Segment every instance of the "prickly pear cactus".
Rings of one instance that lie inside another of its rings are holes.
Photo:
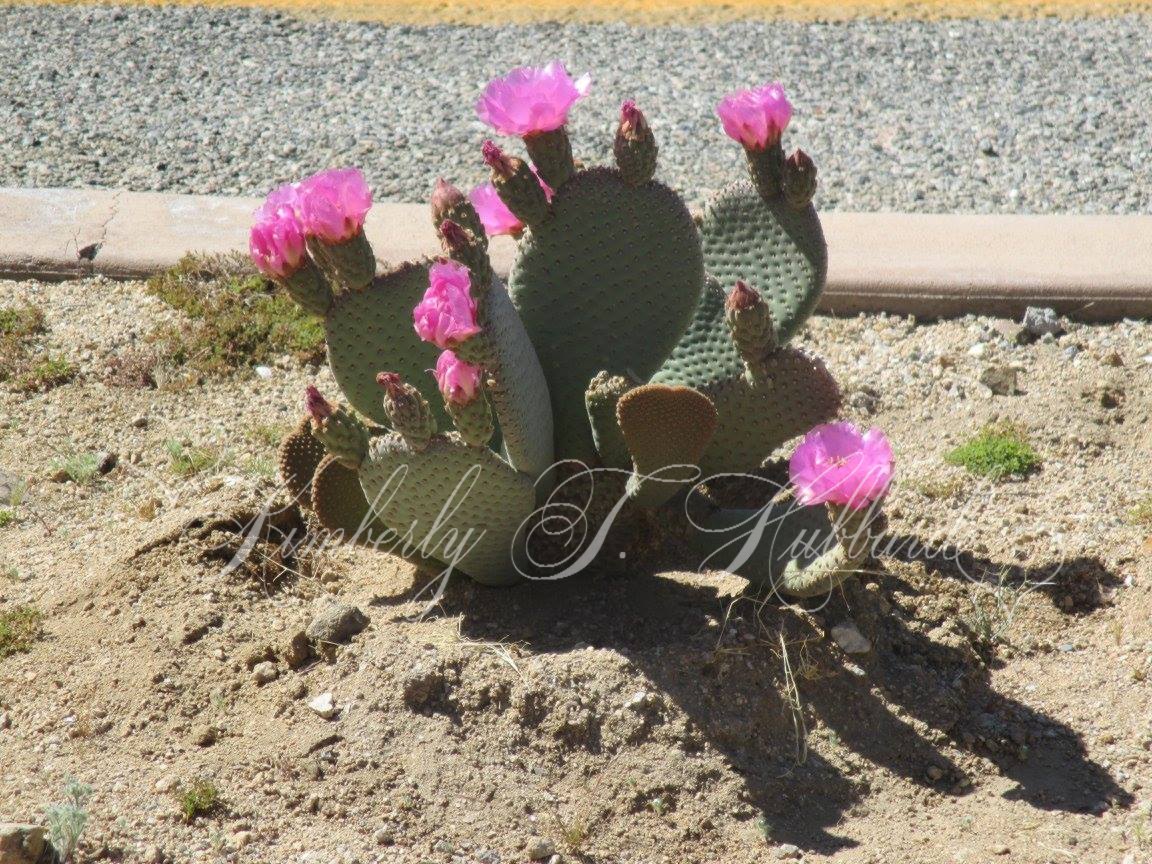
[[[707,205],[698,226],[677,193],[657,180],[657,141],[643,113],[629,100],[621,110],[612,167],[577,167],[565,127],[567,112],[588,86],[555,63],[492,83],[477,104],[478,114],[500,134],[520,136],[532,164],[487,141],[482,152],[493,182],[467,197],[442,180],[432,194],[433,217],[445,255],[371,276],[362,224],[366,187],[357,186],[355,172],[331,172],[271,193],[253,231],[253,258],[304,307],[324,318],[332,372],[350,407],[329,403],[312,387],[306,400],[309,417],[280,447],[284,480],[326,528],[363,541],[397,540],[386,547],[493,586],[619,564],[628,550],[657,548],[659,528],[691,503],[707,511],[692,542],[705,567],[739,538],[752,513],[718,509],[697,488],[712,473],[752,471],[786,442],[835,417],[840,405],[837,384],[819,360],[785,344],[814,310],[827,272],[826,248],[814,207],[815,167],[803,152],[786,158],[779,140],[792,110],[777,84],[732,95],[717,107],[726,131],[744,144],[752,180],[733,183]],[[862,545],[846,542],[870,531],[871,521],[815,479],[800,491],[830,509],[801,508],[780,514],[780,534],[797,535],[814,527],[827,542],[802,559],[778,544],[752,549],[738,561],[740,572],[794,597],[826,592],[863,565]],[[506,283],[492,271],[487,230],[518,236],[517,256]],[[852,437],[834,430],[806,450],[806,466]]]

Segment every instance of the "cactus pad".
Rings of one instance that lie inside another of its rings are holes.
[[[633,460],[635,473],[629,481],[629,491],[636,504],[645,507],[655,507],[665,502],[685,483],[696,479],[696,468],[682,469],[683,476],[661,470],[679,465],[696,466],[717,427],[717,410],[708,398],[693,388],[660,384],[647,384],[636,388],[622,396],[617,405],[618,423]],[[662,479],[640,479],[660,471]]]
[[[825,284],[827,272],[827,249],[820,222],[812,205],[798,210],[779,195],[767,204],[749,181],[740,181],[724,189],[706,206],[700,230],[706,269],[728,292],[738,278],[744,280],[757,290],[769,305],[779,344],[784,344],[802,325],[814,309]]]
[[[373,439],[369,457],[360,468],[360,482],[366,498],[378,502],[377,517],[387,526],[420,548],[414,554],[455,564],[457,570],[486,585],[508,585],[520,579],[512,563],[513,540],[535,507],[535,491],[531,478],[513,470],[490,450],[468,447],[455,434],[434,436],[423,451],[414,451],[395,432]]]
[[[380,541],[389,534],[383,524],[377,520],[370,518],[368,502],[359,483],[357,472],[339,462],[334,456],[328,455],[322,459],[312,479],[312,507],[321,525],[330,532],[337,533],[346,541],[355,537],[357,542],[372,544]]]
[[[615,169],[597,168],[577,172],[554,196],[551,217],[525,234],[509,282],[509,291],[535,347],[550,388],[555,419],[556,457],[594,461],[595,450],[584,404],[584,393],[590,379],[600,371],[648,380],[678,341],[695,311],[703,282],[703,265],[696,228],[685,205],[671,190],[656,181],[630,188]]]
[[[310,487],[316,470],[326,453],[324,446],[311,434],[310,418],[306,416],[296,426],[282,441],[278,450],[278,462],[280,475],[289,491],[297,502],[306,506],[310,504]]]
[[[412,320],[412,309],[421,300],[428,285],[428,272],[426,263],[409,263],[377,277],[366,289],[343,292],[337,297],[325,321],[330,366],[341,390],[355,409],[377,423],[388,424],[382,403],[382,391],[376,380],[377,373],[384,371],[398,372],[421,391],[432,406],[435,419],[443,426],[449,425],[435,382],[429,372],[435,365],[440,350],[416,336]]]

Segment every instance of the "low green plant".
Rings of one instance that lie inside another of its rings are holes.
[[[284,437],[291,430],[287,424],[267,423],[254,424],[249,428],[247,437],[254,442],[272,448],[277,448]]]
[[[74,483],[81,485],[90,485],[99,477],[100,459],[98,454],[89,452],[70,455],[56,460],[52,464],[53,474],[63,474]]]
[[[86,807],[93,791],[91,787],[70,779],[65,785],[63,800],[44,809],[45,813],[50,841],[55,854],[55,864],[66,864],[71,860],[78,847],[81,836],[88,822],[89,817]]]
[[[216,453],[208,448],[187,446],[177,440],[170,440],[165,443],[165,448],[169,456],[171,470],[180,477],[188,477],[202,472],[212,467],[219,461]]]
[[[1029,442],[1025,433],[1020,427],[1005,423],[988,425],[975,436],[946,455],[945,462],[962,467],[975,475],[997,479],[1007,476],[1026,476],[1038,470],[1042,463],[1042,459]]]
[[[1128,521],[1132,524],[1144,527],[1152,527],[1152,496],[1147,496],[1132,507],[1128,512]]]
[[[219,794],[217,788],[213,782],[199,777],[179,793],[179,803],[182,816],[186,823],[190,823],[200,817],[208,814],[219,806]]]
[[[189,253],[173,267],[148,280],[147,291],[184,314],[192,321],[162,329],[154,338],[165,344],[167,356],[176,365],[187,365],[209,374],[224,374],[235,369],[268,362],[285,354],[292,355],[302,362],[318,362],[324,357],[324,331],[321,322],[300,310],[291,300],[255,271],[245,255],[208,256]]]
[[[45,328],[45,319],[43,311],[39,308],[30,304],[20,306],[8,306],[0,307],[0,337],[12,337],[24,339],[43,332]]]
[[[43,633],[42,627],[43,613],[31,606],[21,605],[0,611],[0,659],[16,654],[29,651],[34,643],[42,637]]]
[[[70,382],[77,376],[78,368],[71,361],[58,357],[47,357],[22,368],[11,376],[10,389],[21,393],[43,392]]]
[[[15,509],[4,508],[0,508],[0,528],[5,528],[12,524],[16,521],[17,515]]]

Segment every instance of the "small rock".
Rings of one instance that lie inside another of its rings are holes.
[[[395,841],[395,836],[393,831],[385,826],[376,830],[373,835],[374,842],[378,845],[392,845]]]
[[[14,823],[0,823],[0,861],[4,864],[36,864],[44,855],[46,847],[43,828],[37,825]]]
[[[1065,360],[1072,360],[1079,354],[1081,349],[1076,344],[1065,346],[1062,352],[1062,355]]]
[[[989,852],[994,855],[1008,855],[1011,849],[1006,845],[998,843],[997,844],[993,844],[988,847]]]
[[[259,365],[253,368],[257,377],[266,380],[271,378],[273,374],[273,370],[271,367],[264,365]]]
[[[131,426],[138,429],[144,429],[148,427],[150,420],[146,415],[140,415],[132,419]]]
[[[194,729],[192,735],[193,743],[204,748],[213,745],[217,739],[217,733],[214,727],[210,725],[202,725]]]
[[[162,848],[152,845],[145,848],[141,854],[141,858],[142,864],[164,864],[165,857]]]
[[[945,773],[943,769],[936,765],[929,765],[925,772],[927,777],[934,782],[941,780],[944,776]]]
[[[983,357],[987,350],[987,344],[983,342],[977,342],[970,347],[967,352],[970,356],[977,357]]]
[[[436,841],[432,849],[439,854],[451,855],[456,851],[453,843],[445,839],[441,839]]]
[[[252,832],[248,831],[236,831],[231,837],[229,841],[229,845],[232,849],[239,850],[243,849],[250,844],[253,838]]]
[[[283,659],[290,669],[295,670],[306,664],[313,656],[312,646],[306,632],[301,630],[294,633],[287,642],[282,654]]]
[[[97,466],[97,470],[101,475],[105,475],[109,473],[117,466],[119,458],[117,454],[106,450],[96,454]]]
[[[438,668],[425,663],[418,663],[402,677],[402,690],[405,703],[414,710],[420,710],[439,699],[447,683],[442,671]]]
[[[337,708],[334,701],[333,695],[328,691],[317,696],[308,703],[308,707],[323,719],[328,720],[332,719],[337,713]]]
[[[842,650],[849,654],[864,654],[872,651],[872,644],[859,630],[855,622],[848,620],[833,626],[830,630],[831,637]]]
[[[1037,338],[1047,335],[1055,336],[1065,332],[1065,328],[1054,309],[1046,307],[1027,307],[1022,320],[1023,329],[1018,337],[1019,342],[1024,337],[1023,341],[1033,341]]]
[[[1000,395],[1015,395],[1018,391],[1017,383],[1018,377],[1018,369],[1008,366],[987,366],[980,375],[979,381],[990,389],[993,394]]]
[[[154,786],[155,791],[159,793],[168,793],[178,787],[179,783],[176,777],[170,775],[161,778],[157,780]]]
[[[10,715],[5,712],[0,714],[0,730],[5,730],[10,728],[11,722]]]
[[[525,852],[528,857],[533,860],[540,860],[550,858],[555,852],[555,844],[550,840],[545,838],[533,837],[528,840],[525,846]]]
[[[253,677],[257,684],[262,686],[277,679],[279,674],[275,664],[269,661],[263,661],[255,665],[252,671]]]
[[[332,604],[317,615],[306,629],[306,636],[318,646],[331,646],[345,643],[366,628],[369,622],[367,616],[357,607],[347,604]]]
[[[778,860],[798,860],[803,856],[798,846],[788,843],[782,843],[775,847],[773,851],[773,857]]]

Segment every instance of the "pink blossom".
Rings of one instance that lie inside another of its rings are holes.
[[[451,261],[439,261],[431,266],[429,273],[429,286],[422,300],[413,310],[414,327],[420,338],[443,349],[453,348],[481,330],[477,323],[477,306],[470,294],[470,272],[466,266]]]
[[[887,493],[893,474],[893,454],[890,442],[881,430],[874,427],[862,435],[852,423],[838,422],[817,426],[809,432],[793,454],[789,464],[790,476],[800,503],[807,506],[826,502],[844,504],[854,509],[860,509]]]
[[[490,236],[505,234],[516,234],[523,230],[524,226],[503,202],[492,183],[484,183],[474,188],[469,194],[469,198],[478,214],[486,232]]]
[[[450,350],[445,350],[440,354],[433,372],[440,390],[445,399],[456,404],[466,404],[475,398],[480,386],[481,368],[460,359]]]
[[[521,136],[558,129],[566,123],[568,112],[573,104],[585,94],[590,84],[590,76],[586,74],[573,81],[562,63],[555,61],[543,67],[518,67],[503,77],[491,80],[476,104],[476,111],[479,118],[501,134]]]
[[[300,183],[298,211],[307,234],[330,243],[341,243],[350,239],[362,230],[366,214],[372,204],[372,195],[361,172],[353,168],[322,171]]]
[[[279,279],[287,278],[297,271],[305,259],[306,252],[304,231],[294,211],[288,206],[273,204],[270,200],[255,213],[256,221],[250,230],[249,249],[251,259],[259,271],[270,278]]]
[[[716,113],[720,117],[725,133],[748,148],[759,150],[777,142],[791,119],[792,107],[780,83],[775,82],[756,88],[729,94],[716,106]]]

